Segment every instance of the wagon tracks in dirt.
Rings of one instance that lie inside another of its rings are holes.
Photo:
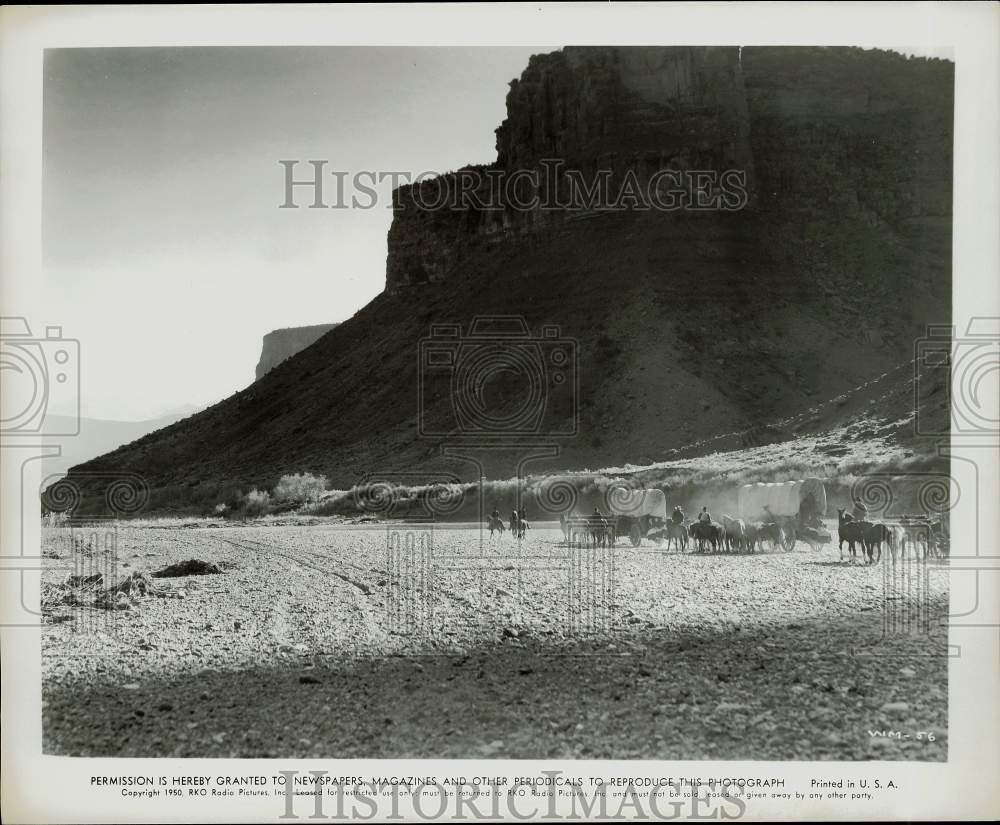
[[[362,566],[343,559],[333,553],[323,553],[297,548],[294,556],[279,547],[254,539],[243,537],[236,539],[212,535],[205,536],[254,553],[282,557],[300,566],[327,576],[333,576],[351,585],[358,591],[368,597],[381,597],[388,602],[395,597],[389,593],[382,593],[354,577],[333,569],[334,565],[362,575],[370,575],[374,572],[379,572],[396,587],[420,593],[424,598],[441,597],[498,625],[503,624],[502,611],[493,606],[485,606],[476,603],[463,594],[445,586],[436,580],[431,587],[419,576],[415,576],[412,581],[403,582],[388,570],[378,571],[374,568]],[[544,597],[548,603],[563,604],[568,610],[572,605],[572,600],[567,596],[565,602],[553,593],[547,593]],[[362,610],[370,627],[373,622],[367,611]],[[300,555],[309,556],[313,561],[304,560]],[[386,617],[389,612],[387,603]]]
[[[301,565],[341,579],[351,584],[367,596],[376,595],[376,591],[364,583],[331,569],[330,564],[341,566],[366,575],[372,573],[372,568],[365,568],[332,555],[301,549],[297,551],[323,563],[320,565],[312,564],[289,554],[276,547],[253,539],[242,538],[238,541],[247,543],[247,549],[280,555]],[[433,592],[447,597],[462,604],[468,608],[492,616],[492,612],[478,606],[461,594],[435,584]],[[426,592],[426,588],[417,581],[413,583],[414,589]]]
[[[215,535],[205,535],[204,537],[267,559],[280,557],[310,572],[305,578],[306,586],[315,594],[320,595],[325,603],[329,603],[330,592],[322,584],[331,576],[351,586],[350,593],[354,594],[354,598],[337,602],[341,606],[346,604],[351,610],[351,617],[344,617],[347,637],[353,647],[364,647],[364,642],[372,643],[383,632],[377,618],[357,595],[357,592],[369,597],[374,591],[363,583],[330,569],[328,565],[320,565],[298,557],[278,547],[244,537],[234,538]],[[276,598],[267,607],[267,623],[277,619],[280,626],[287,625],[287,618],[280,598]],[[299,630],[314,633],[314,628],[305,623]],[[298,551],[310,556],[321,558],[316,554],[306,551]],[[316,577],[311,573],[321,573],[323,578]]]

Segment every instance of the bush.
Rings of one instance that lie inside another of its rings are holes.
[[[70,515],[65,512],[48,512],[43,515],[43,526],[50,528],[69,526],[70,521]]]
[[[273,490],[276,499],[283,501],[301,504],[319,501],[326,491],[327,481],[326,476],[317,476],[307,473],[283,475]]]
[[[254,488],[245,495],[243,503],[243,511],[246,517],[253,517],[263,515],[267,512],[270,506],[270,494],[266,491],[260,491]]]

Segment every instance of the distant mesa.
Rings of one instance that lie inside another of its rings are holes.
[[[260,358],[256,367],[255,380],[259,380],[276,366],[306,348],[335,327],[335,323],[285,328],[272,331],[264,336]]]

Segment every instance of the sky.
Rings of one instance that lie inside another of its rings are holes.
[[[384,183],[375,209],[283,209],[285,172],[278,160],[300,160],[297,177],[311,172],[305,160],[326,159],[328,171],[441,172],[495,159],[495,130],[504,117],[508,83],[522,72],[535,48],[229,47],[221,48],[49,49],[44,65],[43,240],[47,321],[80,341],[82,412],[89,417],[138,420],[215,402],[252,382],[263,335],[275,328],[345,320],[383,290],[387,235],[391,217],[389,180]]]
[[[309,174],[308,160],[326,160],[329,171],[442,172],[495,159],[495,130],[504,117],[508,83],[520,75],[532,53],[554,48],[227,47],[47,50],[44,67],[43,207],[46,324],[62,324],[64,336],[80,340],[82,414],[99,419],[140,420],[209,405],[252,383],[263,335],[276,328],[346,320],[384,288],[390,182],[382,183],[380,202],[372,209],[282,209],[285,170],[279,160],[301,160],[296,174]]]

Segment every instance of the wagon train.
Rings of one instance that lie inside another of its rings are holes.
[[[748,522],[761,522],[765,524],[776,524],[780,531],[782,545],[787,550],[791,550],[799,538],[815,549],[832,542],[832,536],[824,529],[822,518],[827,508],[826,488],[820,478],[808,478],[803,480],[767,483],[761,482],[741,486],[738,495],[739,517]]]

